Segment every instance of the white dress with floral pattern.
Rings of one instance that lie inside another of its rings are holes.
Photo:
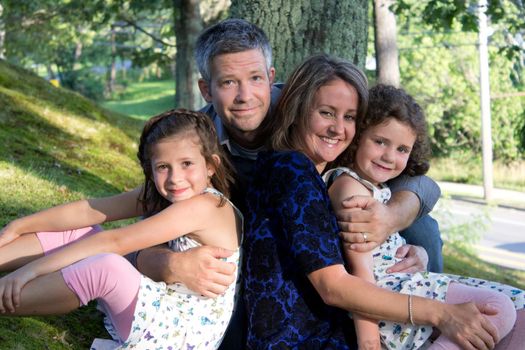
[[[221,342],[233,312],[239,275],[237,272],[236,282],[230,285],[226,292],[216,298],[208,298],[191,291],[182,283],[169,284],[154,281],[142,275],[131,331],[128,338],[123,342],[118,340],[118,336],[108,317],[105,318],[105,326],[115,340],[107,340],[95,339],[90,350],[125,349],[158,350],[193,349],[217,349]],[[202,245],[187,236],[182,236],[167,243],[173,251],[183,251]],[[238,272],[240,271],[240,251],[236,251],[233,255],[224,260],[236,264]],[[221,192],[208,188],[204,191],[222,196]],[[237,214],[242,219],[242,213],[230,202]]]
[[[386,273],[386,269],[402,260],[395,257],[396,250],[407,242],[398,233],[394,233],[382,244],[373,250],[374,275],[378,286],[396,292],[444,301],[448,287],[451,282],[456,282],[475,287],[493,289],[503,293],[510,297],[517,309],[525,309],[525,292],[517,288],[499,283],[473,278],[451,275],[426,272],[412,273]],[[379,321],[379,329],[383,348],[401,350],[426,349],[430,344],[429,338],[433,331],[431,326],[412,326],[412,324],[387,321]],[[382,183],[379,188],[368,181],[361,178],[353,171],[347,168],[341,167],[329,171],[322,177],[329,186],[339,175],[346,174],[357,180],[372,192],[373,198],[385,204],[390,198],[391,194],[389,187]]]

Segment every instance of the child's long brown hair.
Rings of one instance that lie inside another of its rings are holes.
[[[219,144],[215,128],[210,118],[203,113],[180,109],[173,109],[148,119],[143,129],[137,154],[145,177],[143,188],[139,200],[141,202],[146,218],[155,214],[172,204],[159,194],[154,183],[151,161],[151,147],[166,138],[178,136],[183,137],[197,135],[202,154],[207,164],[212,165],[215,170],[214,174],[211,178],[211,182],[214,188],[221,192],[229,198],[229,187],[233,180],[233,169],[222,148]],[[220,159],[219,165],[214,160],[212,154],[218,155]],[[219,205],[224,205],[224,200],[220,201]]]

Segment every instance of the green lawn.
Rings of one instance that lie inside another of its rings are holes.
[[[102,104],[104,107],[119,113],[140,119],[145,120],[152,116],[173,108],[174,104],[175,85],[173,80],[168,80],[164,81],[146,82],[134,83],[127,87],[125,91],[121,93],[118,99],[107,101]]]
[[[109,195],[136,187],[140,183],[142,175],[135,156],[138,138],[143,122],[103,109],[79,95],[63,89],[53,87],[45,80],[0,60],[0,161],[0,227],[16,218],[45,208],[81,198]],[[93,305],[64,316],[42,317],[0,318],[0,349],[88,349],[94,337],[107,337],[100,314]]]
[[[431,160],[431,166],[429,172],[429,176],[436,180],[479,185],[483,185],[483,166],[480,157],[473,157],[469,155],[463,155],[450,158],[437,158]],[[511,162],[496,160],[493,165],[493,171],[494,187],[499,188],[525,192],[525,160],[518,160]]]

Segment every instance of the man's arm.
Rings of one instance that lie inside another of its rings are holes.
[[[371,249],[385,241],[390,234],[400,231],[408,227],[418,218],[429,213],[439,198],[440,194],[439,186],[427,176],[419,176],[411,177],[403,175],[389,182],[393,194],[387,205],[376,202],[369,198],[353,197],[343,201],[343,208],[336,212],[342,232],[346,241],[354,243],[364,243],[362,232],[367,233],[367,239],[372,242],[367,246],[361,245],[362,250]]]
[[[344,246],[345,248],[361,252],[370,251],[385,241],[390,234],[409,226],[416,217],[420,206],[419,197],[408,191],[396,192],[386,206],[370,197],[362,196],[354,196],[343,201],[342,206],[335,206]],[[393,271],[412,272],[425,270],[428,263],[428,256],[425,250],[419,247],[407,245],[398,250],[396,257],[404,259],[390,269]],[[336,181],[330,188],[331,193],[344,191]]]
[[[340,229],[345,242],[355,243],[366,243],[359,247],[358,251],[367,251],[376,247],[385,241],[389,235],[407,227],[413,222],[419,210],[419,199],[414,193],[403,191],[395,194],[386,205],[378,202],[373,198],[365,196],[353,196],[342,201],[342,208],[336,211],[337,216]],[[366,233],[367,238],[365,242],[363,233]],[[352,246],[353,249],[359,246]]]
[[[160,245],[140,251],[136,257],[136,266],[139,271],[154,280],[169,283],[179,282],[185,284],[189,289],[208,297],[216,297],[224,292],[235,279],[235,265],[221,260],[230,256],[233,252],[222,248],[207,246],[198,247],[182,252],[174,252],[165,245]]]
[[[401,229],[408,227],[415,219],[418,219],[429,213],[437,202],[441,194],[440,188],[434,180],[427,176],[413,176],[401,175],[388,182],[388,184],[393,194],[393,199],[397,193],[409,192],[418,197],[419,205],[417,216],[407,225]]]

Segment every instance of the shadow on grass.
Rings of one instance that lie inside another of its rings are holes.
[[[108,110],[99,107],[95,102],[90,100],[75,92],[62,88],[56,88],[43,79],[32,73],[21,68],[0,60],[0,86],[13,92],[23,95],[29,101],[37,105],[42,109],[51,108],[58,111],[64,110],[64,113],[75,114],[82,118],[100,121],[106,121],[120,129],[129,137],[133,139],[138,139],[140,129],[142,128],[143,122],[126,118]],[[9,108],[9,104],[3,102],[0,97],[0,106]],[[8,112],[4,111],[3,114],[9,116]]]
[[[54,316],[14,317],[0,317],[0,349],[6,349],[89,349],[94,338],[110,338],[103,326],[103,321],[102,314],[96,310],[94,303],[86,307],[81,308],[65,315]]]
[[[123,190],[110,184],[104,179],[79,166],[71,165],[75,161],[81,164],[89,153],[81,148],[91,146],[88,142],[77,135],[70,134],[52,125],[38,115],[19,105],[8,96],[0,94],[0,103],[10,109],[0,114],[0,138],[3,142],[0,146],[0,160],[4,160],[36,176],[52,182],[59,186],[66,186],[72,191],[76,191],[88,194],[101,193],[115,193]],[[61,159],[52,154],[62,154]]]

